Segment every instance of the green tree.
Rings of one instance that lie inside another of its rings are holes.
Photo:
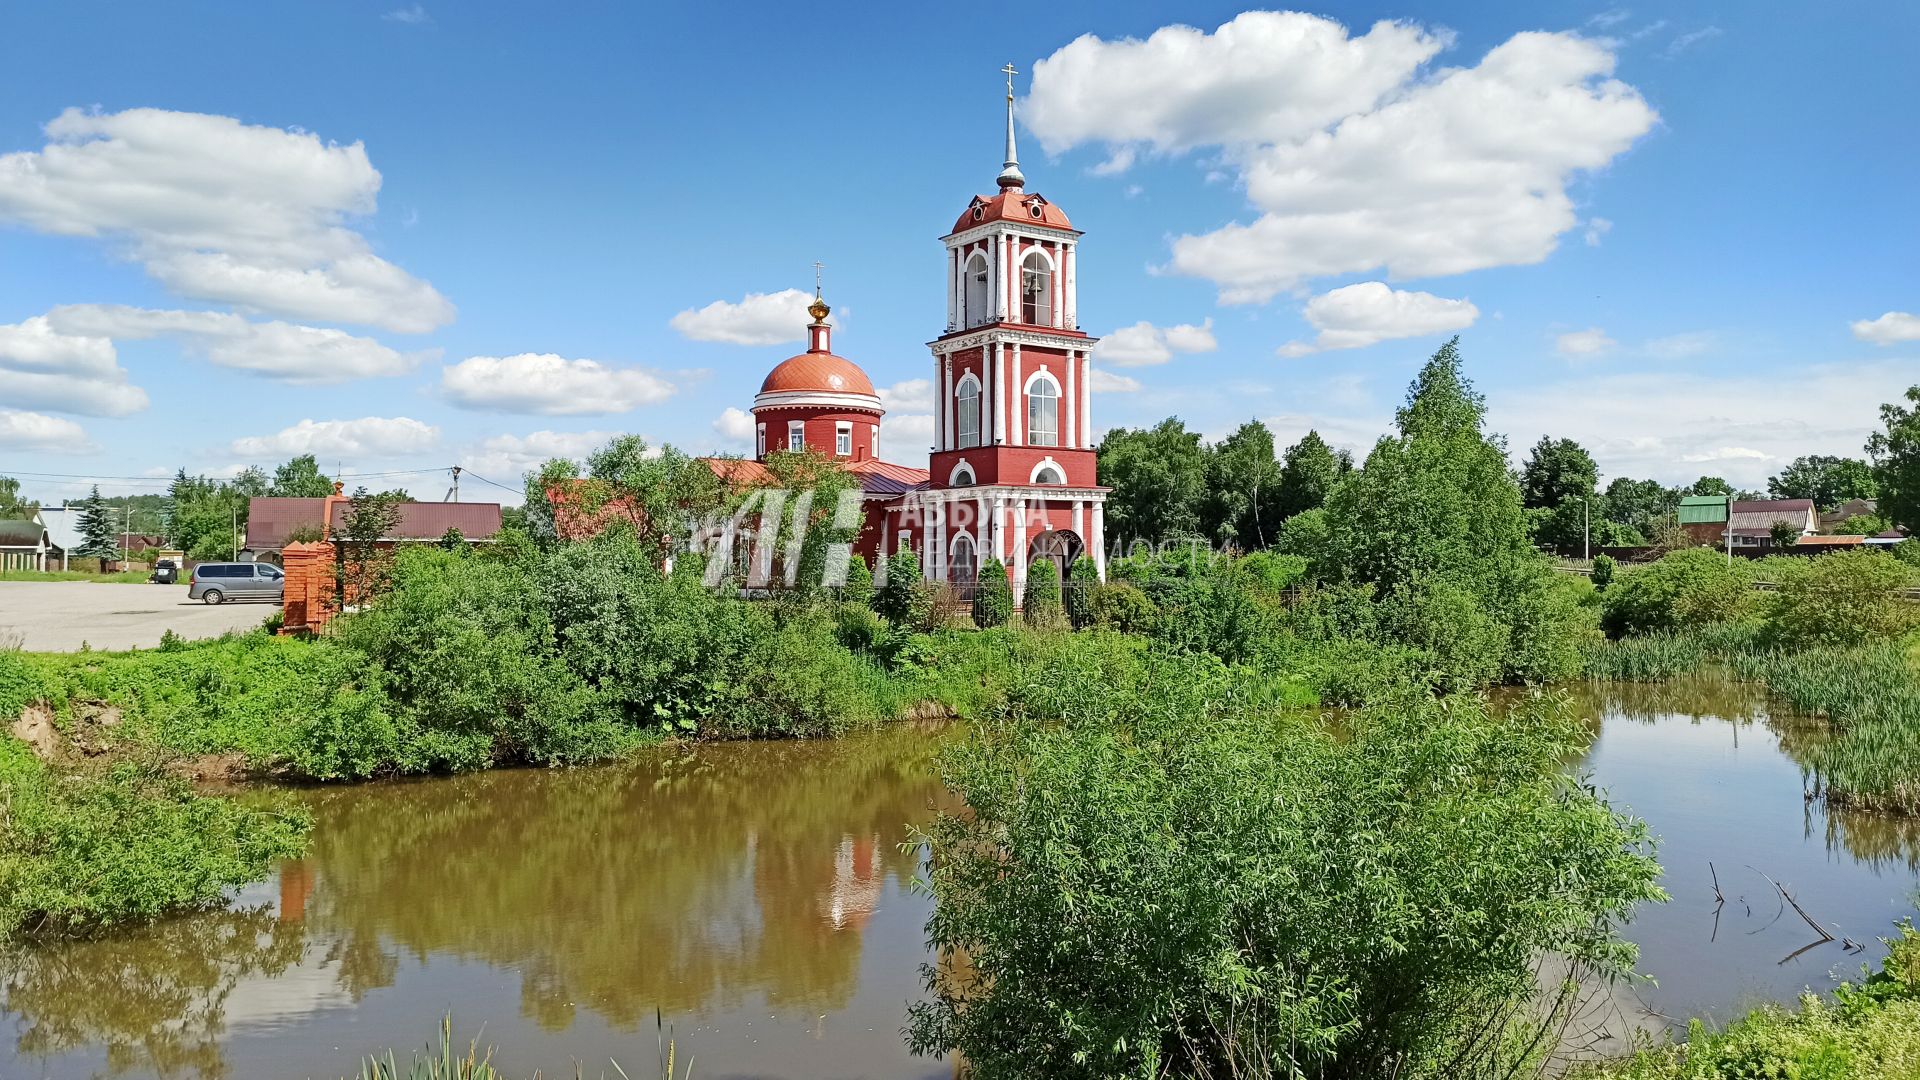
[[[1564,438],[1555,440],[1543,435],[1532,449],[1523,467],[1521,483],[1523,506],[1529,509],[1553,509],[1572,499],[1592,496],[1598,485],[1598,468],[1590,453],[1573,440]]]
[[[1884,430],[1871,434],[1866,448],[1873,462],[1873,476],[1879,492],[1878,511],[1899,527],[1920,534],[1920,384],[1907,390],[1905,397],[1912,407],[1891,403],[1882,405],[1880,413]]]
[[[1616,579],[1604,592],[1603,623],[1609,635],[1619,636],[1738,621],[1750,614],[1753,604],[1751,569],[1743,560],[1730,565],[1725,555],[1708,548],[1689,548],[1669,553],[1660,560]]]
[[[1067,616],[1072,627],[1077,630],[1085,629],[1094,623],[1093,598],[1101,583],[1097,566],[1092,558],[1082,554],[1071,566],[1063,599]]]
[[[18,479],[0,475],[0,520],[11,519],[30,519],[39,509],[37,502],[22,499],[20,495],[21,485]]]
[[[1619,476],[1610,482],[1604,492],[1607,519],[1643,537],[1650,537],[1657,531],[1661,520],[1676,513],[1680,492],[1652,480],[1636,480]]]
[[[1775,499],[1811,499],[1820,509],[1830,509],[1850,499],[1872,499],[1877,497],[1877,489],[1871,465],[1859,459],[1827,455],[1806,455],[1796,459],[1768,481],[1769,497]]]
[[[905,546],[885,561],[885,580],[879,584],[874,597],[874,609],[896,627],[917,631],[928,629],[932,620],[932,595],[929,583],[924,580],[920,563],[911,548]]]
[[[1801,529],[1794,522],[1783,520],[1774,520],[1769,527],[1769,535],[1772,542],[1776,547],[1784,548],[1794,546],[1801,535]]]
[[[856,554],[849,561],[846,581],[841,593],[841,599],[847,603],[863,607],[870,607],[874,597],[874,581],[872,572],[863,558]]]
[[[1731,496],[1736,494],[1735,489],[1723,478],[1711,476],[1702,476],[1687,488],[1685,493],[1693,495],[1722,495]]]
[[[1058,629],[1066,625],[1066,618],[1063,611],[1061,582],[1056,564],[1050,559],[1042,559],[1028,566],[1022,608],[1023,618],[1027,625],[1040,629]]]
[[[398,491],[374,493],[362,486],[356,489],[332,526],[332,540],[336,548],[336,576],[345,602],[351,604],[363,603],[384,591],[392,561],[391,541],[400,518],[399,504],[407,500],[405,493]]]
[[[1345,451],[1335,452],[1315,430],[1309,430],[1300,440],[1287,448],[1283,457],[1272,516],[1279,521],[1285,521],[1299,514],[1320,508],[1335,484],[1353,468],[1352,456]],[[1268,527],[1278,529],[1276,523]]]
[[[333,490],[333,483],[320,470],[315,455],[306,454],[295,457],[276,468],[266,493],[273,497],[286,497],[321,498],[331,494]]]
[[[983,630],[1006,625],[1011,620],[1013,612],[1013,597],[1005,565],[997,559],[989,558],[981,568],[979,581],[972,604],[972,615],[976,625]]]
[[[1207,450],[1207,491],[1203,529],[1213,540],[1233,543],[1245,551],[1266,547],[1280,520],[1273,514],[1278,494],[1279,466],[1275,458],[1273,434],[1262,422],[1253,419]]]
[[[639,436],[621,436],[588,457],[585,475],[570,459],[553,459],[528,476],[526,505],[532,533],[543,542],[558,536],[557,515],[565,513],[581,524],[594,523],[599,529],[617,520],[630,528],[637,543],[652,557],[663,560],[692,533],[693,527],[719,513],[743,493],[731,493],[710,464],[667,445],[655,449]]]
[[[102,500],[96,484],[82,504],[78,527],[82,540],[80,548],[70,554],[99,559],[104,573],[106,562],[117,557],[119,550],[118,527]]]
[[[1198,435],[1188,431],[1177,418],[1168,418],[1152,429],[1111,429],[1103,438],[1098,449],[1098,470],[1103,483],[1111,486],[1105,513],[1106,534],[1123,541],[1144,540],[1151,542],[1199,534],[1207,486],[1207,460]]]
[[[1380,606],[1374,624],[1380,639],[1427,650],[1444,682],[1458,689],[1501,679],[1552,679],[1578,669],[1580,641],[1591,632],[1576,600],[1550,580],[1552,572],[1532,546],[1528,518],[1501,439],[1482,432],[1484,401],[1462,373],[1457,338],[1439,349],[1416,378],[1397,417],[1400,434],[1381,438],[1361,469],[1338,483],[1326,502],[1327,540],[1317,578],[1367,587]]]

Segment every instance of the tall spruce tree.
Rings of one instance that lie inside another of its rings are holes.
[[[105,571],[105,563],[117,556],[119,547],[115,522],[95,485],[82,505],[78,527],[82,540],[81,546],[74,554],[101,560],[101,571]]]

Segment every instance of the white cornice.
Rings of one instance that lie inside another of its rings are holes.
[[[777,391],[757,394],[753,403],[754,410],[767,409],[803,407],[827,407],[884,414],[884,408],[878,396],[853,393],[818,391]]]
[[[951,352],[996,342],[1057,348],[1089,349],[1101,339],[1072,331],[1016,328],[1013,324],[995,324],[974,329],[965,333],[938,338],[926,344],[938,352]]]
[[[1051,500],[1069,500],[1076,499],[1103,502],[1111,488],[1097,486],[1087,487],[1021,484],[992,484],[960,487],[933,487],[917,490],[913,494],[941,501],[963,501],[978,496],[1035,498]]]
[[[1052,240],[1076,240],[1085,234],[1081,230],[1050,225],[1037,221],[1030,222],[1006,219],[997,219],[946,235],[942,240],[950,247],[959,247],[997,234],[1026,233]]]

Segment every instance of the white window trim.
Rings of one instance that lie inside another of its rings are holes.
[[[958,478],[963,471],[969,475],[969,482],[966,486],[974,486],[977,482],[977,472],[966,459],[962,457],[950,472],[948,483],[949,487],[963,486],[958,483]]]
[[[835,453],[839,456],[852,456],[852,422],[836,422],[835,439]]]
[[[1038,484],[1040,473],[1050,468],[1061,477],[1061,482],[1064,486],[1066,478],[1064,468],[1057,463],[1051,456],[1047,456],[1037,463],[1030,472],[1029,483]]]
[[[1057,307],[1053,299],[1060,269],[1057,263],[1043,246],[1022,249],[1016,271],[1021,276],[1017,277],[1016,297],[1024,297],[1024,277],[1027,261],[1034,255],[1040,256],[1048,266],[1048,285],[1047,296],[1048,316],[1047,321],[1027,324],[1049,326],[1057,325],[1058,317]],[[1023,317],[1018,321],[1027,322]],[[1024,309],[1020,313],[1024,317]]]
[[[798,452],[804,449],[805,445],[804,436],[804,421],[788,421],[788,435],[787,448],[789,452]]]
[[[1025,426],[1024,439],[1026,445],[1063,446],[1062,433],[1068,426],[1066,419],[1067,410],[1063,407],[1065,400],[1061,383],[1043,366],[1024,381],[1020,402],[1023,414],[1022,419]],[[1055,402],[1054,426],[1051,443],[1034,443],[1032,427],[1032,411],[1035,398],[1033,388],[1043,383],[1053,391],[1051,399]]]
[[[766,423],[757,423],[756,428],[756,456],[762,458],[766,457],[767,449]]]
[[[970,370],[955,384],[953,396],[955,419],[954,446],[960,449],[974,448],[982,445],[985,424],[986,398],[981,380]],[[976,407],[971,443],[963,441],[966,435],[961,416],[960,404],[963,389],[971,388],[974,392]]]

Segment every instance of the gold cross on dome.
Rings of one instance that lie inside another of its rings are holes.
[[[1014,77],[1019,73],[1011,61],[1000,70],[1007,75],[1007,95],[1010,102],[1014,100]]]
[[[817,260],[812,264],[815,271],[816,285],[816,298],[821,298],[822,282],[822,271],[825,265]]]

